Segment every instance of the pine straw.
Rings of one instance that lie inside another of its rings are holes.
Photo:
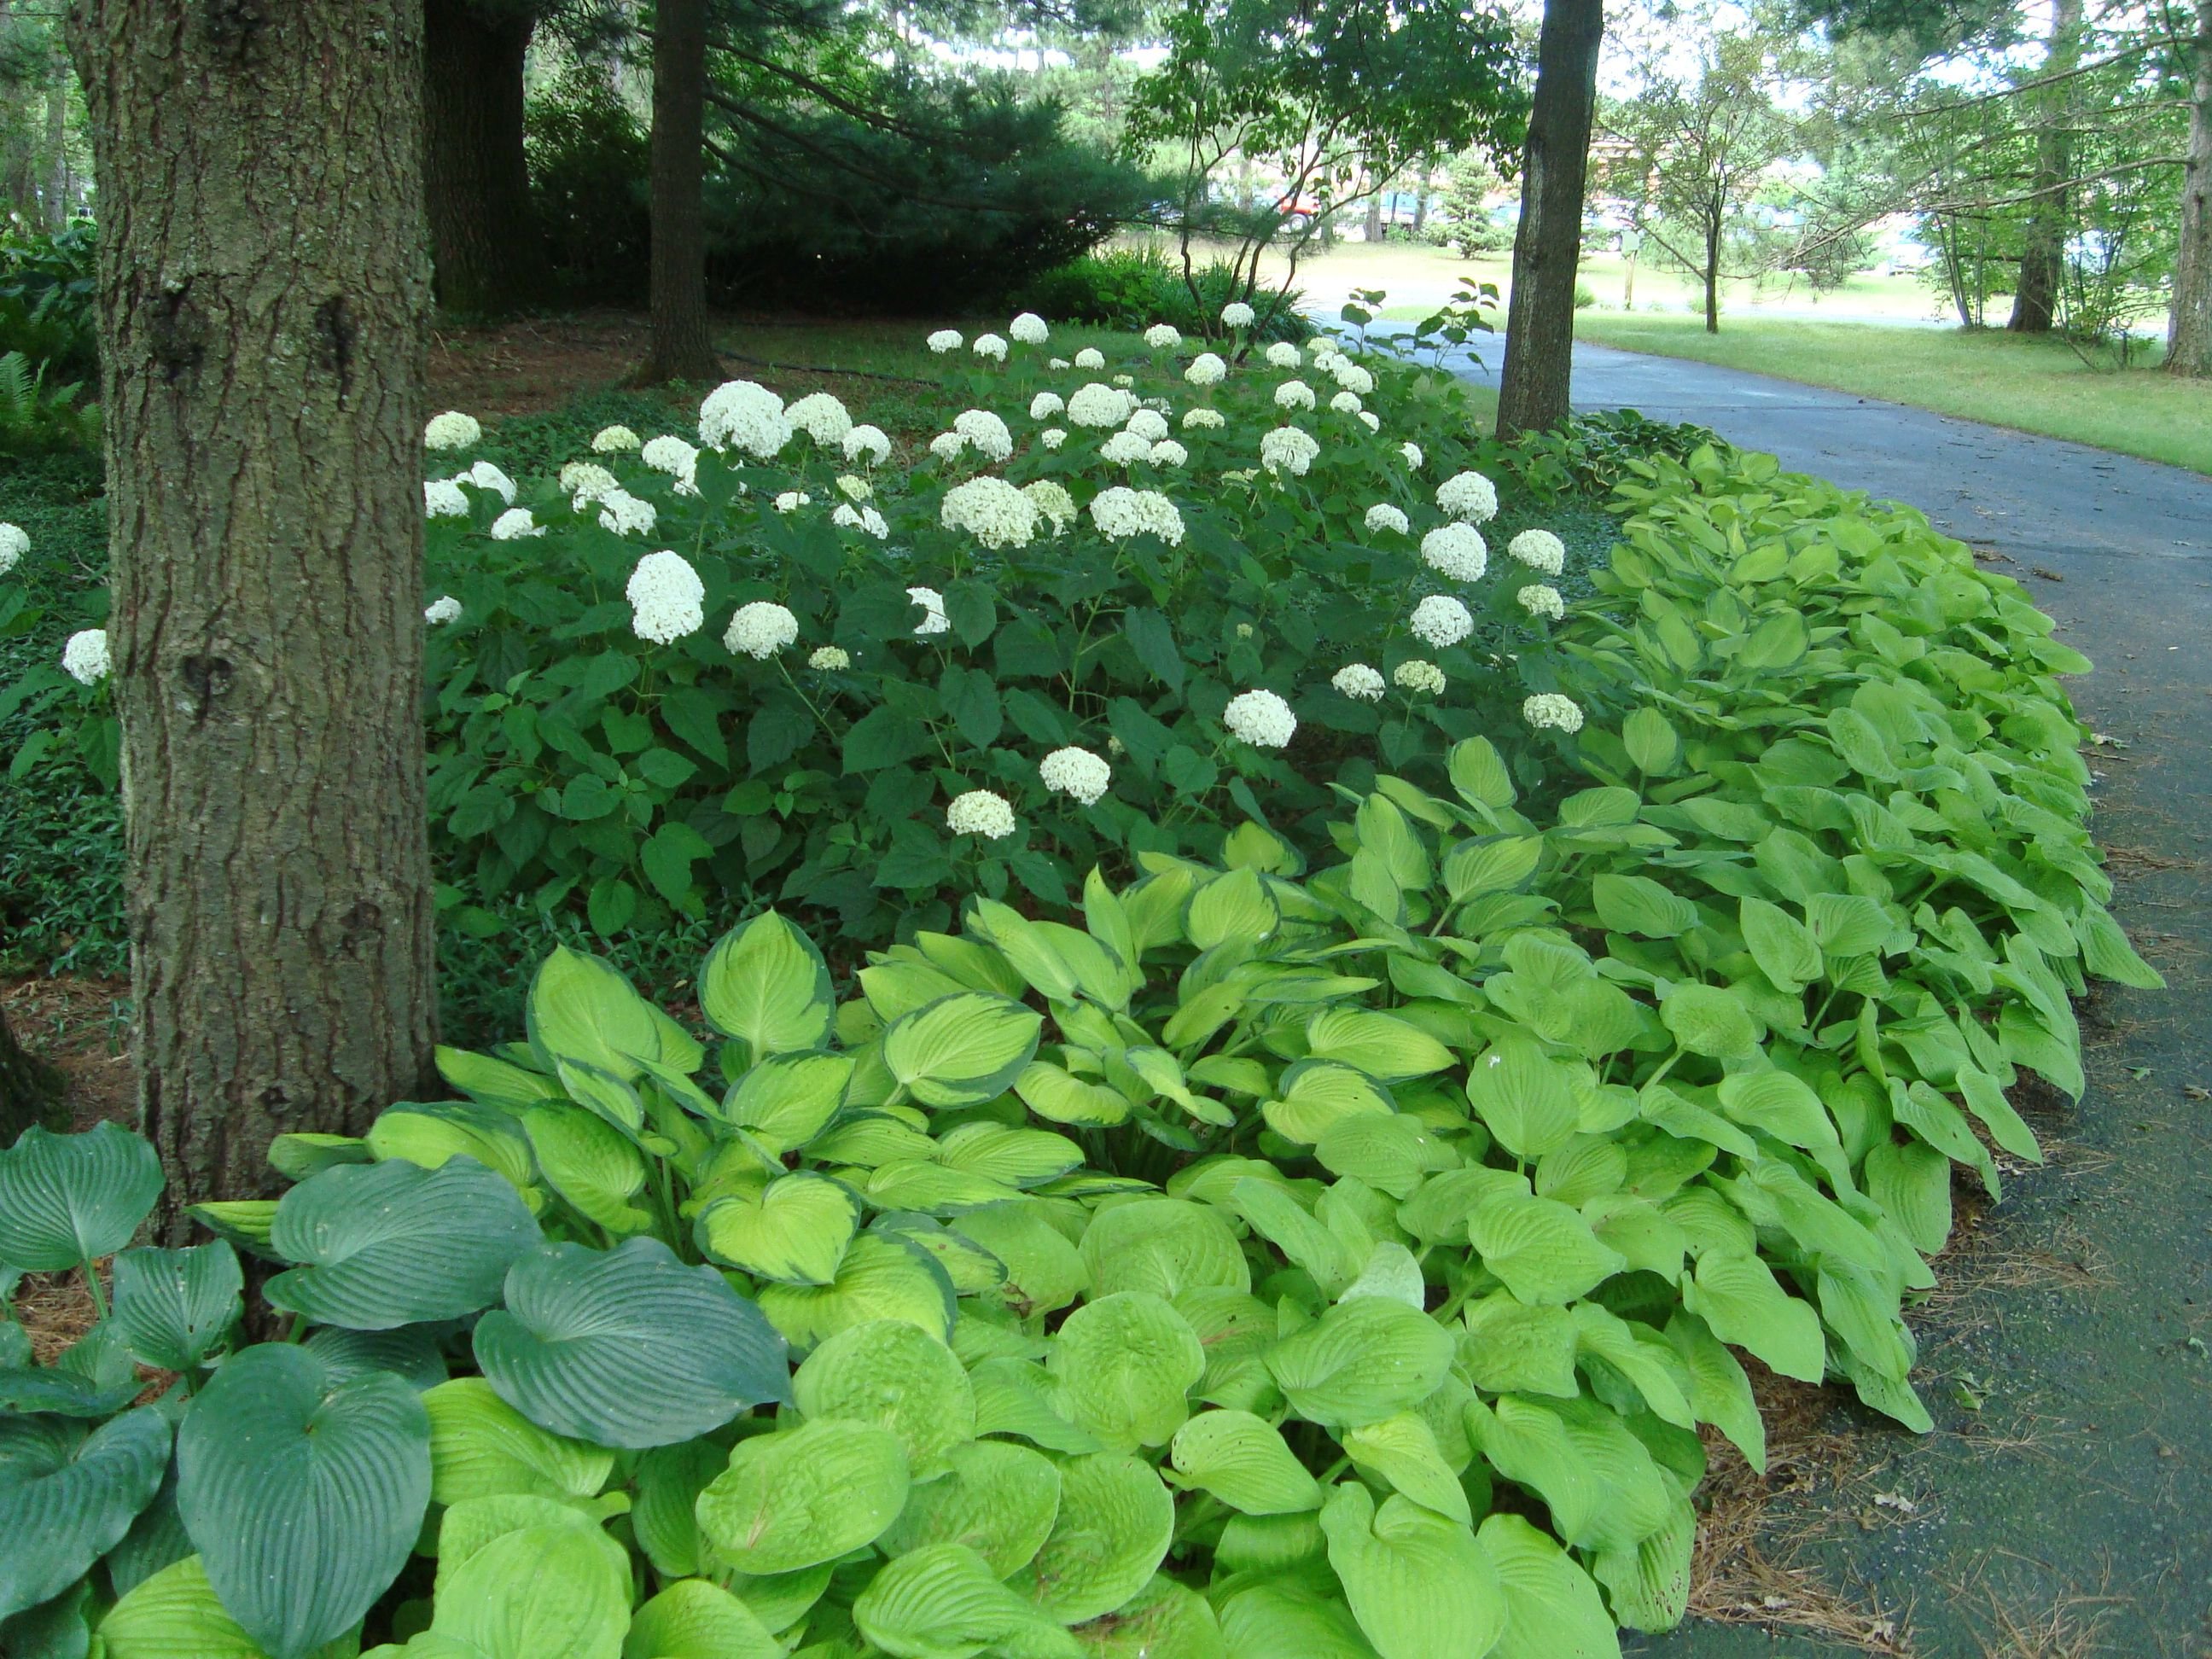
[[[1948,1586],[1959,1603],[1966,1607],[1985,1599],[1987,1613],[1977,1613],[1975,1637],[1981,1659],[2090,1659],[2115,1652],[2102,1638],[2101,1629],[2111,1611],[2125,1599],[2111,1594],[2109,1562],[2100,1595],[2063,1594],[2053,1603],[2025,1607],[2008,1601],[1987,1579],[1987,1562],[1973,1581]]]
[[[34,1363],[46,1366],[91,1329],[96,1322],[92,1299],[82,1274],[71,1272],[28,1275],[15,1297],[15,1316],[29,1334]],[[108,1261],[100,1261],[103,1291],[109,1285]]]

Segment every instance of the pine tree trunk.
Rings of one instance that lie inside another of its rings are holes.
[[[722,374],[712,344],[705,306],[705,241],[702,208],[706,0],[660,0],[653,38],[653,108],[651,144],[650,343],[647,360],[635,377],[642,385],[674,380],[714,381]]]
[[[124,740],[126,864],[141,1124],[167,1168],[170,1231],[184,1205],[269,1191],[268,1143],[288,1130],[362,1133],[381,1107],[431,1085],[435,1007],[421,714],[424,376],[428,285],[421,179],[422,0],[79,0],[70,41],[88,98],[100,195],[99,303],[113,582],[110,632]]]
[[[46,135],[48,173],[46,197],[46,222],[56,232],[67,227],[70,215],[70,173],[67,152],[67,131],[68,70],[65,63],[55,62],[46,93]]]
[[[2036,191],[2023,239],[2021,268],[2008,331],[2047,334],[2056,325],[2069,218],[2069,193],[2057,188],[2071,172],[2073,137],[2067,129],[2073,101],[2070,85],[2063,82],[2041,90],[2036,100],[2042,127],[2037,137],[2037,159],[2031,188]],[[2054,0],[2051,36],[2039,76],[2067,74],[2079,64],[2081,45],[2082,0]]]
[[[2180,205],[2178,251],[2169,318],[2169,349],[2166,366],[2169,373],[2191,378],[2212,379],[2212,0],[2198,0],[2191,107]]]
[[[60,1079],[54,1070],[21,1048],[9,1030],[4,1010],[0,1010],[0,1151],[10,1147],[27,1127],[49,1124],[60,1094]]]
[[[1546,0],[1540,38],[1538,74],[1524,158],[1521,219],[1516,233],[1498,420],[1499,437],[1557,426],[1569,416],[1574,306],[1597,61],[1603,29],[1602,0]]]
[[[532,208],[525,145],[524,64],[536,19],[530,9],[483,4],[480,0],[428,0],[425,6],[424,179],[437,296],[443,308],[481,314],[510,308],[526,296],[543,264]]]

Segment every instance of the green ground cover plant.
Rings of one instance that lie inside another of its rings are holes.
[[[0,1638],[36,1653],[202,1654],[486,1659],[1148,1654],[1159,1658],[1616,1655],[1617,1628],[1664,1629],[1682,1614],[1706,1426],[1760,1462],[1765,1436],[1738,1352],[1924,1429],[1905,1310],[1934,1285],[1957,1170],[1998,1191],[2002,1162],[2040,1156],[2005,1092],[2027,1071],[2078,1094],[2080,1042],[2069,1001],[2096,978],[2157,983],[2106,914],[2063,675],[2086,668],[2020,591],[1905,511],[1716,448],[1626,464],[1622,541],[1554,636],[1548,665],[1579,726],[1506,723],[1443,748],[1431,783],[1382,769],[1320,818],[1248,813],[1208,852],[1140,846],[1125,878],[1091,871],[1065,902],[972,890],[946,927],[884,936],[853,975],[774,908],[725,933],[687,988],[704,1024],[685,1027],[594,956],[556,951],[532,981],[520,1040],[439,1057],[457,1099],[393,1105],[367,1135],[280,1140],[281,1200],[201,1207],[217,1243],[118,1256],[102,1324],[47,1367],[0,1327]],[[160,1186],[144,1145],[112,1127],[0,1153],[0,1265],[64,1273],[124,1246]],[[239,1251],[265,1257],[287,1342],[239,1346]],[[143,1407],[131,1359],[176,1379]]]

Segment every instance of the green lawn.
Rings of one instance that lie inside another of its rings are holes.
[[[2065,343],[1985,332],[1777,319],[1723,319],[1721,333],[1708,337],[1698,320],[1686,316],[1583,313],[1577,318],[1578,337],[1594,343],[1702,361],[1886,399],[2212,473],[2212,385],[2179,380],[2153,368],[2093,368]]]

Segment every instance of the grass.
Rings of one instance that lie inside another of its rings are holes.
[[[2179,380],[2154,369],[2094,366],[2065,343],[1987,331],[1908,328],[1790,319],[1723,317],[1720,334],[1706,335],[1699,321],[1687,317],[1583,312],[1577,319],[1577,337],[1601,344],[1699,361],[1857,393],[2212,474],[2212,385]]]

